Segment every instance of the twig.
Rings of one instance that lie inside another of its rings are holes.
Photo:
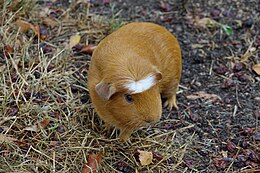
[[[238,104],[239,108],[241,108],[241,105],[239,101],[238,94],[238,88],[236,84],[236,100]]]
[[[211,77],[213,67],[214,61],[215,60],[212,60],[210,68],[209,74]]]
[[[234,106],[233,117],[237,116],[236,115],[237,109],[237,105]]]

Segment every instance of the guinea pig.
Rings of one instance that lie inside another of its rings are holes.
[[[94,107],[97,113],[100,117],[107,125],[112,126],[120,130],[119,138],[124,141],[128,139],[133,131],[137,129],[159,121],[162,113],[162,105],[161,96],[167,99],[164,105],[171,110],[174,106],[177,110],[176,93],[181,76],[182,65],[181,54],[181,50],[177,39],[168,31],[163,27],[156,24],[145,22],[135,22],[123,26],[102,40],[94,51],[90,63],[88,75],[88,86],[91,99]]]

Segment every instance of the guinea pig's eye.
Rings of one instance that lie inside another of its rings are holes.
[[[132,103],[133,102],[133,98],[132,95],[128,94],[125,94],[124,96],[126,100],[128,103]]]

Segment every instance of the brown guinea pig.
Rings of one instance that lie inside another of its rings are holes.
[[[176,93],[180,79],[182,66],[181,57],[181,50],[177,40],[171,33],[164,28],[156,24],[143,22],[137,22],[125,25],[102,40],[93,53],[88,74],[88,86],[91,98],[95,109],[97,113],[108,125],[120,129],[120,139],[127,140],[134,130],[152,123],[156,122],[160,119],[162,111],[161,99],[160,94],[167,98],[165,105],[171,110],[173,106],[177,109],[176,98]]]

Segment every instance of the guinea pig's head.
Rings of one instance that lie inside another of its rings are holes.
[[[160,94],[159,86],[158,82],[162,77],[161,72],[155,71],[148,74],[138,80],[131,78],[119,79],[108,82],[105,79],[101,81],[96,85],[95,90],[99,97],[105,101],[103,105],[100,105],[105,112],[101,116],[104,120],[117,128],[121,130],[121,134],[125,132],[130,133],[135,129],[157,122],[161,118],[162,108]]]

